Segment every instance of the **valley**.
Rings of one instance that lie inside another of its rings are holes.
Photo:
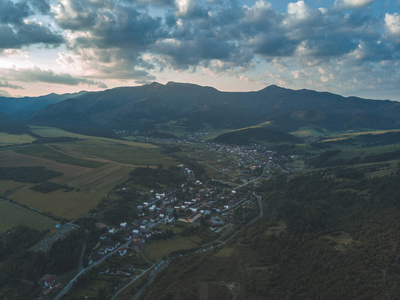
[[[399,243],[397,237],[399,206],[398,191],[400,176],[400,134],[389,122],[375,127],[364,119],[366,127],[345,130],[333,125],[321,111],[286,113],[280,118],[271,117],[228,124],[238,111],[216,121],[212,115],[204,115],[202,125],[195,128],[190,124],[213,109],[196,109],[196,99],[192,104],[191,121],[184,114],[179,116],[173,126],[162,126],[173,121],[153,119],[144,126],[132,123],[125,129],[108,126],[72,128],[66,123],[59,127],[52,127],[53,121],[43,124],[38,121],[48,110],[35,114],[35,122],[17,127],[20,132],[12,132],[6,125],[0,150],[0,265],[0,298],[53,299],[186,299],[190,297],[228,299],[279,299],[302,298],[351,299],[367,297],[393,297],[399,293]],[[147,109],[149,104],[138,100],[151,89],[164,90],[174,96],[172,85],[190,94],[193,90],[202,91],[201,87],[180,84],[160,86],[154,84],[142,88],[129,105],[135,107],[136,100]],[[96,114],[104,108],[96,101],[97,93],[89,94],[92,105],[97,105]],[[278,93],[294,93],[270,86],[260,94],[273,90]],[[240,96],[231,94],[234,103],[241,105]],[[118,91],[111,90],[103,95],[106,99]],[[205,89],[211,95],[218,95],[217,90]],[[283,120],[290,122],[283,126],[277,125]],[[100,120],[98,115],[90,120]]]

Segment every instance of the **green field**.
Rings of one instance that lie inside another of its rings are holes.
[[[14,152],[20,153],[22,154],[35,156],[51,160],[62,163],[75,165],[84,167],[93,168],[97,168],[105,164],[100,162],[94,161],[77,158],[67,155],[60,151],[56,151],[52,146],[44,145],[38,144],[40,145],[30,145],[25,147],[14,149]]]
[[[40,127],[31,127],[34,132],[44,137],[57,137],[66,136],[80,138],[77,141],[30,145],[25,145],[8,150],[0,151],[0,165],[7,167],[34,167],[39,166],[62,173],[63,175],[49,180],[55,183],[66,185],[73,189],[67,192],[63,190],[57,190],[47,193],[30,190],[34,183],[19,183],[9,180],[2,181],[0,187],[1,194],[5,194],[17,202],[63,218],[72,219],[94,208],[115,186],[124,182],[129,178],[129,174],[134,168],[143,166],[156,167],[160,164],[166,168],[179,164],[173,158],[163,153],[160,147],[149,144],[122,140],[88,136],[70,133],[56,128]]]
[[[3,233],[12,228],[21,225],[40,230],[53,229],[56,223],[56,222],[49,218],[31,210],[20,206],[16,204],[11,203],[1,199],[0,202],[0,233]]]
[[[52,127],[36,126],[30,126],[31,131],[36,134],[42,137],[71,137],[78,138],[84,140],[90,140],[103,141],[131,146],[135,146],[145,148],[159,148],[156,146],[151,144],[145,143],[139,143],[131,141],[116,139],[101,137],[91,136],[75,133],[70,132],[57,128]]]
[[[368,148],[356,149],[352,150],[344,151],[335,156],[335,159],[340,158],[346,159],[350,159],[355,157],[358,156],[361,158],[363,158],[368,155],[385,153],[400,150],[400,145],[387,145],[385,146],[381,146]]]
[[[175,251],[189,249],[197,246],[197,243],[201,240],[199,237],[195,237],[178,237],[167,240],[157,241],[146,245],[144,249],[145,253],[153,260],[157,260],[165,256],[167,256],[171,253]]]
[[[99,161],[103,160],[126,164],[146,166],[146,165],[153,166],[162,165],[166,168],[179,164],[170,157],[162,153],[161,148],[155,147],[145,147],[134,145],[136,146],[107,140],[83,140],[72,143],[57,144],[57,147],[62,148],[64,152],[78,154],[89,159],[98,159]]]
[[[27,134],[15,135],[17,134],[9,134],[4,132],[0,132],[0,146],[6,146],[20,144],[31,143],[36,140],[35,138]]]

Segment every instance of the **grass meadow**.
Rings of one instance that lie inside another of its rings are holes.
[[[172,239],[156,241],[145,245],[144,249],[144,253],[153,260],[157,260],[165,256],[167,256],[171,253],[175,251],[181,250],[190,249],[197,246],[197,243],[201,241],[200,237],[194,236],[185,237],[181,236],[181,237],[172,238]]]
[[[49,218],[36,212],[13,203],[0,199],[0,234],[5,232],[10,229],[14,227],[22,225],[39,230],[53,229],[56,223],[56,222]]]
[[[17,134],[9,134],[4,132],[0,132],[0,147],[3,146],[16,145],[20,144],[31,143],[36,140],[35,138],[27,134],[15,135]]]

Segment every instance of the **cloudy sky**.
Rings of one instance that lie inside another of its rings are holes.
[[[313,0],[297,1],[187,0],[0,0],[0,95],[29,96],[90,90],[101,90],[118,86],[139,85],[156,81],[162,83],[170,81],[186,82],[212,86],[223,91],[243,91],[258,90],[272,84],[295,89],[304,88],[332,92],[348,96],[353,95],[367,98],[400,100],[400,0]]]

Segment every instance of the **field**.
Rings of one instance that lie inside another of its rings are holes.
[[[17,134],[9,134],[4,132],[0,132],[0,146],[6,146],[18,144],[31,143],[36,140],[35,138],[27,134],[15,135]]]
[[[102,141],[131,146],[135,146],[145,148],[159,148],[151,144],[143,143],[139,143],[131,141],[108,138],[84,135],[76,133],[69,132],[58,128],[38,126],[30,126],[31,131],[36,134],[42,137],[71,137],[78,138],[84,140],[89,140],[94,141],[92,140]]]
[[[368,155],[374,154],[378,154],[400,150],[400,145],[388,145],[386,146],[381,146],[368,148],[356,149],[352,150],[344,151],[335,156],[335,159],[338,158],[350,159],[355,157],[358,156],[361,158],[363,158]]]
[[[34,132],[44,137],[52,137],[67,136],[80,138],[81,140],[71,142],[31,145],[17,147],[12,150],[0,151],[0,165],[4,167],[40,166],[62,173],[64,175],[53,178],[52,182],[68,185],[72,190],[68,191],[58,190],[47,193],[36,192],[30,189],[34,184],[9,181],[0,181],[0,193],[11,198],[19,203],[27,205],[59,217],[72,219],[92,209],[117,185],[127,180],[131,171],[137,167],[144,166],[155,167],[160,164],[166,167],[178,164],[175,160],[161,152],[161,148],[153,145],[122,140],[88,136],[71,133],[56,128],[38,127],[31,127]]]
[[[400,129],[395,129],[393,130],[379,130],[375,131],[359,132],[354,132],[339,134],[331,136],[334,137],[339,137],[337,138],[346,137],[352,137],[362,135],[370,134],[374,135],[387,133],[392,132],[400,132]]]
[[[49,218],[38,213],[28,209],[12,203],[8,202],[4,200],[0,200],[0,234],[5,232],[10,229],[16,226],[22,225],[39,230],[53,229],[56,223]]]
[[[327,130],[321,130],[319,131],[312,128],[303,127],[298,130],[293,132],[290,132],[291,134],[296,136],[299,137],[313,137],[324,136],[329,134]]]
[[[144,253],[154,260],[157,260],[165,256],[167,256],[171,253],[179,250],[190,249],[197,246],[196,243],[200,241],[200,237],[178,237],[173,239],[158,241],[154,242],[146,245],[144,249]]]
[[[38,144],[40,145],[32,145],[21,148],[14,149],[14,152],[35,156],[51,160],[62,163],[74,165],[91,168],[95,168],[99,167],[103,165],[103,163],[90,160],[82,159],[67,155],[60,151],[58,151],[52,146],[48,145],[44,145]]]
[[[99,140],[86,140],[70,143],[56,144],[54,148],[67,153],[72,156],[94,160],[102,162],[115,162],[137,166],[138,165],[144,166],[142,165],[156,166],[160,164],[166,167],[172,166],[177,164],[177,162],[162,153],[160,147],[151,147],[146,144],[142,144],[125,141],[113,140]],[[124,142],[134,143],[131,145]]]

